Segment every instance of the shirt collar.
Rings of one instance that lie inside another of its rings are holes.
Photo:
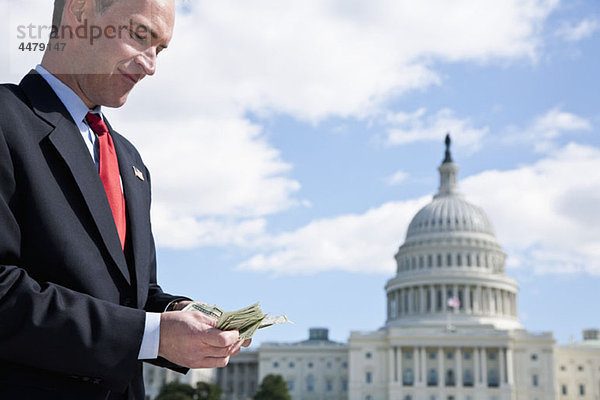
[[[98,113],[102,117],[101,106],[98,106],[93,109],[89,109],[78,95],[69,87],[40,65],[37,65],[35,69],[46,81],[57,95],[81,131],[82,130],[87,130],[87,125],[83,122],[88,112]]]

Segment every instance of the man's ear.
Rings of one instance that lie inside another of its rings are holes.
[[[78,23],[82,22],[84,14],[89,13],[90,8],[92,5],[93,0],[67,0],[65,7],[65,11],[70,15],[67,17],[75,17]]]

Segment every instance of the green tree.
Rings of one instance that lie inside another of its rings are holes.
[[[177,382],[170,382],[162,387],[159,394],[155,400],[194,400],[195,391],[193,387],[189,385]]]
[[[291,400],[291,397],[288,392],[288,388],[287,384],[281,375],[274,375],[270,374],[270,375],[265,376],[257,392],[253,398],[255,400]]]
[[[195,395],[194,400],[221,400],[221,394],[222,390],[220,386],[214,384],[210,384],[205,382],[198,382],[195,391]]]

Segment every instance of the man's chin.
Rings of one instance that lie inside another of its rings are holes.
[[[115,108],[119,108],[123,106],[126,102],[128,97],[128,93],[118,98],[109,100],[105,102],[106,103],[101,105],[104,107]]]

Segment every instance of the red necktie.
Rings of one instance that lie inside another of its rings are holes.
[[[98,138],[99,156],[99,174],[103,184],[113,216],[123,250],[124,248],[126,233],[126,223],[125,200],[121,188],[119,167],[117,157],[112,138],[104,121],[96,114],[92,113],[88,113],[85,118],[90,127],[96,134]]]

